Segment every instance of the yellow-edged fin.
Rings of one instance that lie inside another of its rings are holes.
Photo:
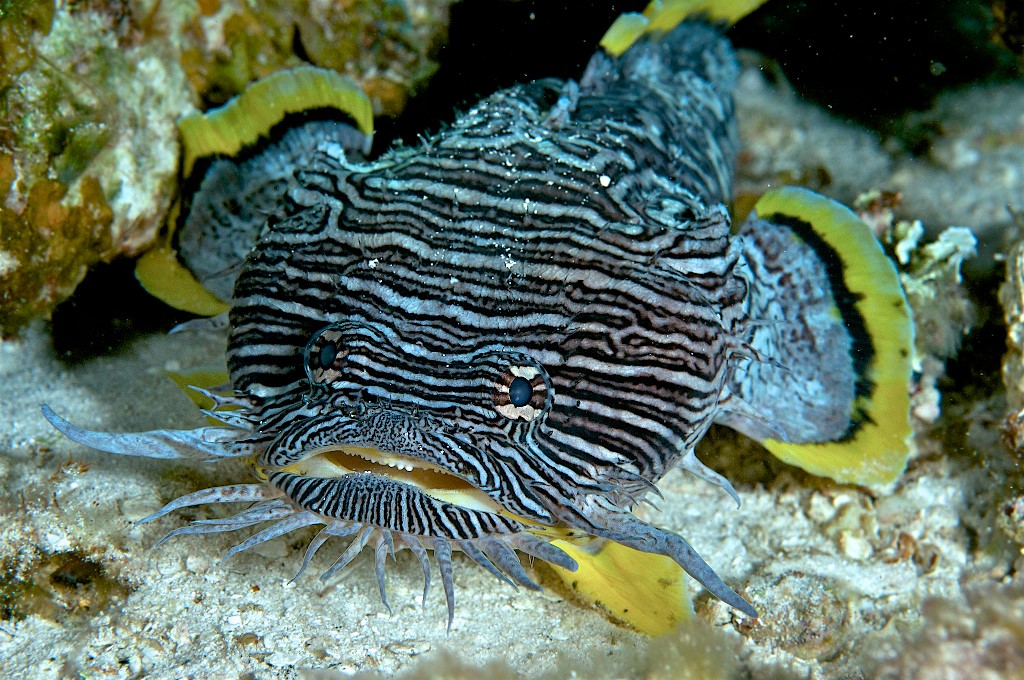
[[[174,251],[166,246],[161,246],[145,252],[136,262],[135,276],[146,291],[173,308],[202,316],[214,316],[228,311],[229,305],[212,294],[179,262]]]
[[[619,56],[644,35],[655,33],[662,33],[672,30],[687,18],[699,15],[711,21],[719,21],[731,24],[735,23],[764,4],[765,0],[652,0],[642,13],[624,13],[615,20],[600,42],[601,47],[612,56]]]
[[[670,632],[679,623],[693,617],[693,609],[686,584],[685,573],[676,562],[665,556],[641,552],[611,541],[597,539],[583,546],[567,540],[552,541],[552,545],[562,549],[578,563],[578,569],[575,573],[550,565],[568,587],[584,599],[603,608],[613,617],[648,635],[657,636]]]
[[[350,116],[362,132],[368,135],[373,132],[373,112],[370,100],[356,83],[334,71],[310,66],[302,66],[276,72],[250,85],[240,94],[221,107],[202,114],[198,113],[186,117],[179,122],[184,148],[183,173],[188,177],[197,159],[212,155],[234,156],[243,148],[253,144],[288,114],[320,108],[336,109]]]
[[[913,325],[909,307],[895,268],[866,224],[845,206],[806,189],[788,187],[766,193],[753,208],[759,218],[769,221],[797,220],[806,224],[840,259],[843,265],[843,283],[856,300],[853,306],[862,318],[875,353],[864,376],[872,387],[869,394],[858,396],[853,411],[862,415],[848,438],[837,442],[810,444],[792,444],[768,438],[761,443],[780,459],[812,473],[847,483],[869,484],[893,482],[904,471],[912,446],[909,392],[912,368]]]
[[[200,409],[211,409],[214,405],[210,398],[190,388],[197,387],[208,390],[228,384],[230,380],[228,373],[222,368],[198,368],[183,372],[165,371],[165,375],[176,383]]]
[[[615,56],[620,55],[645,34],[650,21],[640,13],[623,13],[614,21],[600,41],[600,46],[608,53]]]
[[[354,82],[334,71],[310,66],[303,66],[279,71],[248,86],[243,92],[221,107],[205,113],[197,113],[186,117],[179,122],[183,146],[183,176],[189,177],[198,159],[214,155],[233,156],[265,135],[288,114],[320,108],[336,109],[351,117],[360,131],[368,135],[373,133],[373,112],[370,100]],[[163,245],[147,252],[137,261],[135,275],[147,292],[174,308],[202,316],[213,316],[228,310],[228,304],[207,291],[179,261],[170,246],[180,205],[175,203],[168,222],[172,226]]]

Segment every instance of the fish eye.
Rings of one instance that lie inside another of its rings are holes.
[[[529,380],[519,375],[513,379],[509,386],[508,390],[509,399],[512,405],[516,407],[522,407],[527,405],[530,401],[533,394],[533,388]]]
[[[336,326],[331,325],[324,328],[314,334],[304,349],[304,365],[308,380],[312,383],[318,385],[330,382],[338,378],[341,374],[341,367],[346,357],[341,345],[342,331]]]
[[[547,376],[538,365],[514,365],[505,369],[494,384],[493,401],[495,409],[510,420],[519,421],[531,421],[546,410],[550,396],[550,392]]]
[[[318,357],[320,366],[323,367],[327,367],[332,366],[337,356],[338,349],[336,344],[333,342],[326,342],[320,349]]]

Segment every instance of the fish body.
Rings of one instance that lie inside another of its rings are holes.
[[[319,446],[352,441],[328,442],[316,418],[337,418],[341,408],[362,410],[346,425],[360,431],[358,444],[420,459],[462,477],[517,515],[543,522],[606,498],[619,505],[648,490],[705,432],[720,401],[731,353],[742,343],[741,317],[746,285],[734,269],[738,256],[721,201],[729,184],[732,137],[727,95],[696,78],[657,100],[628,80],[618,85],[601,77],[593,88],[547,80],[502,91],[475,106],[439,137],[366,165],[324,155],[296,172],[303,207],[261,235],[235,284],[228,358],[235,390],[261,398],[263,421],[284,413],[290,435],[270,445],[264,463],[284,467],[303,455],[314,432]],[[529,400],[520,405],[509,390],[519,376],[528,382]],[[684,115],[669,104],[680,96],[696,102]],[[724,50],[724,41],[709,28],[700,31]],[[329,366],[321,362],[327,344],[335,348]],[[648,140],[661,129],[661,150]],[[700,126],[685,122],[696,111]]]
[[[152,518],[191,504],[250,501],[257,504],[231,518],[177,529],[173,534],[228,530],[277,521],[236,547],[235,552],[304,526],[323,525],[302,565],[331,537],[352,536],[351,546],[324,576],[335,574],[368,544],[375,551],[378,579],[385,604],[384,556],[407,547],[419,557],[429,586],[428,548],[438,561],[451,615],[454,602],[451,552],[458,549],[501,578],[536,587],[515,556],[516,549],[571,571],[578,564],[551,541],[587,536],[670,558],[722,600],[754,617],[755,608],[729,588],[680,536],[640,520],[631,511],[669,470],[679,465],[736,495],[728,481],[699,462],[693,449],[715,421],[789,449],[856,440],[872,420],[879,358],[892,353],[873,339],[860,307],[861,291],[846,284],[836,236],[819,236],[793,206],[822,208],[822,199],[793,190],[734,230],[728,212],[737,140],[731,94],[739,67],[722,32],[702,21],[685,21],[668,31],[639,36],[620,52],[599,50],[578,81],[543,80],[497,92],[419,145],[364,159],[365,140],[351,126],[316,123],[296,128],[260,155],[211,167],[180,238],[192,268],[211,290],[231,291],[228,361],[232,389],[213,412],[224,425],[190,431],[108,434],[80,430],[44,407],[53,425],[75,440],[110,452],[168,458],[235,457],[252,462],[257,482],[199,491],[170,503]],[[903,300],[893,271],[880,296]],[[250,244],[240,267],[238,238]]]

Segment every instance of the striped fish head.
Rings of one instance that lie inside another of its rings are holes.
[[[731,335],[723,320],[742,298],[743,285],[732,273],[728,220],[723,211],[693,222],[693,232],[615,224],[572,238],[553,237],[553,231],[511,232],[512,225],[479,223],[471,233],[449,227],[474,208],[456,204],[436,225],[360,227],[388,207],[380,203],[358,215],[348,206],[316,207],[265,233],[251,254],[236,286],[229,356],[235,387],[258,402],[261,433],[270,441],[260,460],[268,470],[334,479],[353,474],[376,474],[414,486],[429,496],[539,525],[594,531],[608,506],[626,512],[709,427],[721,386]],[[361,190],[378,185],[371,173],[349,181]],[[684,273],[689,257],[700,265]]]
[[[305,377],[300,389],[264,402],[264,425],[274,436],[261,456],[263,466],[297,474],[336,477],[356,473],[373,473],[419,488],[432,497],[483,510],[547,521],[552,517],[527,486],[515,467],[551,408],[553,396],[549,377],[543,366],[527,353],[493,349],[457,355],[432,356],[421,347],[403,346],[385,324],[350,321],[330,324],[314,332],[301,353]]]

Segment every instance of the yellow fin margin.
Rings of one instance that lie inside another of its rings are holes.
[[[699,15],[713,21],[723,21],[731,25],[764,4],[765,0],[652,0],[642,13],[624,13],[615,20],[600,42],[601,47],[612,56],[619,56],[644,35],[654,33],[662,33],[672,30],[687,18]]]
[[[251,84],[240,94],[218,109],[185,117],[178,123],[183,145],[183,176],[189,177],[198,159],[213,155],[233,156],[266,134],[288,114],[320,108],[333,108],[350,116],[361,132],[369,136],[373,131],[373,111],[369,98],[353,81],[331,70],[308,66],[302,66],[276,72]],[[171,307],[202,316],[214,316],[228,310],[229,305],[205,289],[179,261],[170,245],[179,208],[176,204],[167,221],[172,225],[163,245],[148,251],[137,261],[135,275],[145,290]]]
[[[676,562],[665,556],[641,552],[611,541],[597,539],[583,546],[567,540],[552,540],[552,545],[562,549],[578,563],[578,571],[571,572],[554,565],[550,565],[568,587],[586,601],[604,608],[611,616],[648,635],[656,636],[668,633],[680,623],[693,618],[693,609],[686,584],[685,573]]]
[[[373,112],[370,100],[356,83],[334,71],[311,66],[302,66],[276,72],[252,84],[222,107],[205,113],[197,113],[186,117],[179,122],[184,148],[183,173],[188,177],[197,159],[214,154],[232,156],[244,147],[254,143],[288,114],[318,108],[331,108],[339,110],[352,117],[360,131],[368,135],[373,133]]]
[[[159,246],[144,253],[136,262],[135,276],[145,290],[158,299],[176,309],[203,316],[215,316],[229,310],[229,305],[208,291],[178,260],[174,250],[166,246]]]
[[[792,444],[772,439],[763,440],[762,444],[778,458],[816,475],[825,476],[844,483],[870,484],[892,482],[903,473],[912,448],[909,391],[912,371],[911,360],[914,330],[910,310],[896,270],[867,225],[845,206],[806,189],[789,187],[768,192],[755,204],[757,216],[770,221],[775,214],[795,218],[810,225],[819,237],[838,254],[844,266],[843,273],[846,286],[859,300],[854,305],[863,318],[876,353],[866,372],[874,387],[870,395],[858,397],[854,407],[868,416],[850,439],[838,442],[814,444]]]

